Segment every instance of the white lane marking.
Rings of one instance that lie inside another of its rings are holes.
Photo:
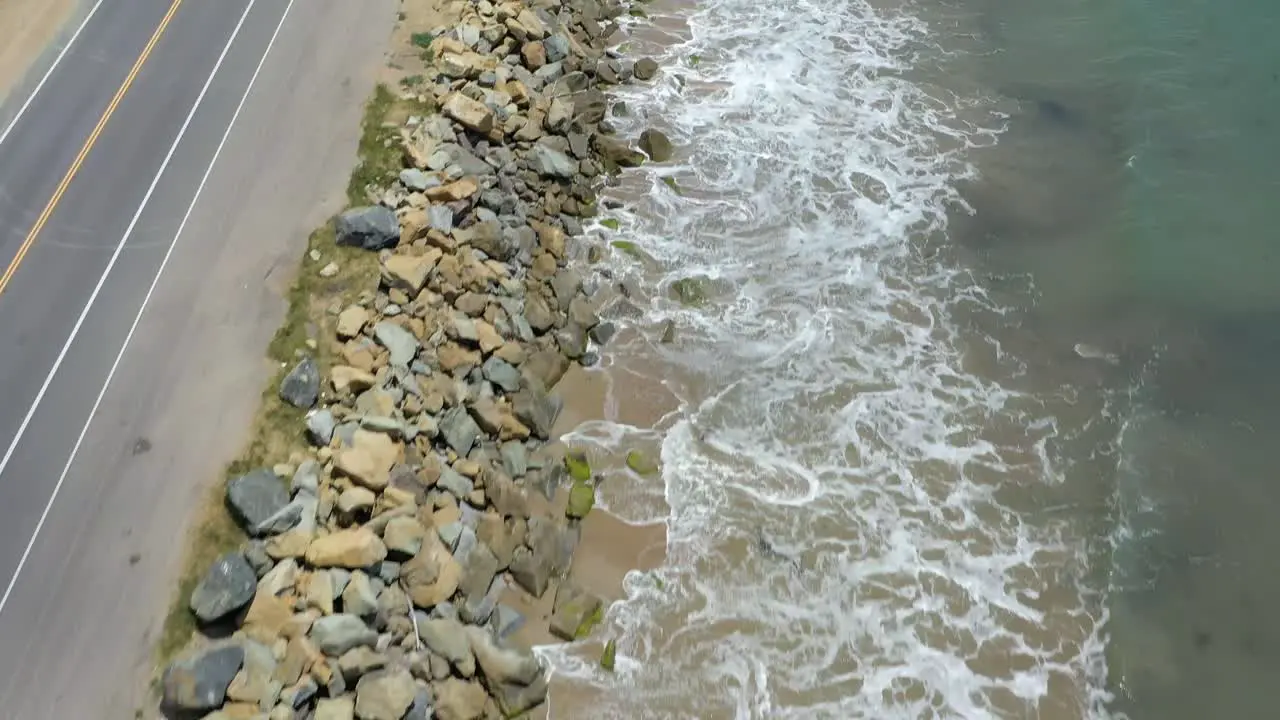
[[[86,434],[170,257],[238,117],[278,36],[294,0],[289,0],[270,40],[209,163],[195,194],[151,284],[107,376],[48,501],[0,600],[0,614],[5,609],[27,560],[57,498]],[[245,21],[257,0],[250,0],[157,173],[84,308],[9,448],[0,462],[1,475],[85,320],[107,277],[123,249],[167,167]]]
[[[55,58],[52,64],[47,70],[8,125],[0,135],[0,146],[4,142],[46,83],[87,25],[94,16],[104,0],[97,0],[88,14],[62,49]]]

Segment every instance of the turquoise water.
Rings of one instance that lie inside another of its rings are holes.
[[[965,4],[983,33],[976,44],[999,50],[974,60],[978,81],[1034,110],[1013,116],[999,146],[984,155],[990,174],[970,192],[978,212],[967,224],[965,238],[990,269],[1027,274],[1036,290],[1027,321],[1046,333],[1075,334],[1122,358],[1123,369],[1097,392],[1109,393],[1123,416],[1108,516],[1118,527],[1108,573],[1108,671],[1116,698],[1110,708],[1137,718],[1275,717],[1273,677],[1280,668],[1280,621],[1272,608],[1280,583],[1274,559],[1280,546],[1280,485],[1273,448],[1280,433],[1280,386],[1275,371],[1280,342],[1280,110],[1280,4],[1258,1],[1148,0],[995,0]],[[1097,451],[1082,443],[1076,453]]]

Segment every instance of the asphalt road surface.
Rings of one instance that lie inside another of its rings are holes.
[[[395,15],[396,0],[106,0],[91,14],[34,96],[15,91],[0,117],[15,116],[14,106],[27,105],[0,141],[0,322],[0,673],[0,717],[10,720],[152,716],[147,693],[152,647],[170,599],[190,515],[223,465],[246,439],[247,425],[268,372],[262,351],[284,312],[279,295],[305,246],[307,231],[339,206],[354,152],[361,104],[370,92]]]

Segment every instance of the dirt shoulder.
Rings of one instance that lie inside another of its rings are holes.
[[[0,0],[0,28],[5,36],[0,46],[0,105],[8,101],[10,93],[23,79],[52,41],[57,37],[68,21],[73,19],[78,0]]]

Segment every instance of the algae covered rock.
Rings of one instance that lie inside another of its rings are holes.
[[[699,306],[705,303],[709,294],[709,280],[704,277],[688,277],[677,280],[670,287],[672,297],[682,304],[688,306]]]
[[[600,667],[609,672],[614,672],[616,661],[616,640],[610,638],[606,644],[600,659]]]
[[[566,453],[564,460],[565,467],[570,477],[575,481],[588,481],[591,477],[591,470],[589,462],[585,452],[581,450],[571,450]]]
[[[595,490],[590,481],[575,480],[570,490],[568,504],[566,510],[566,515],[571,518],[580,519],[586,517],[594,506]]]
[[[658,473],[659,469],[658,465],[638,450],[630,450],[626,457],[626,464],[629,469],[638,474],[644,476],[650,476]]]

